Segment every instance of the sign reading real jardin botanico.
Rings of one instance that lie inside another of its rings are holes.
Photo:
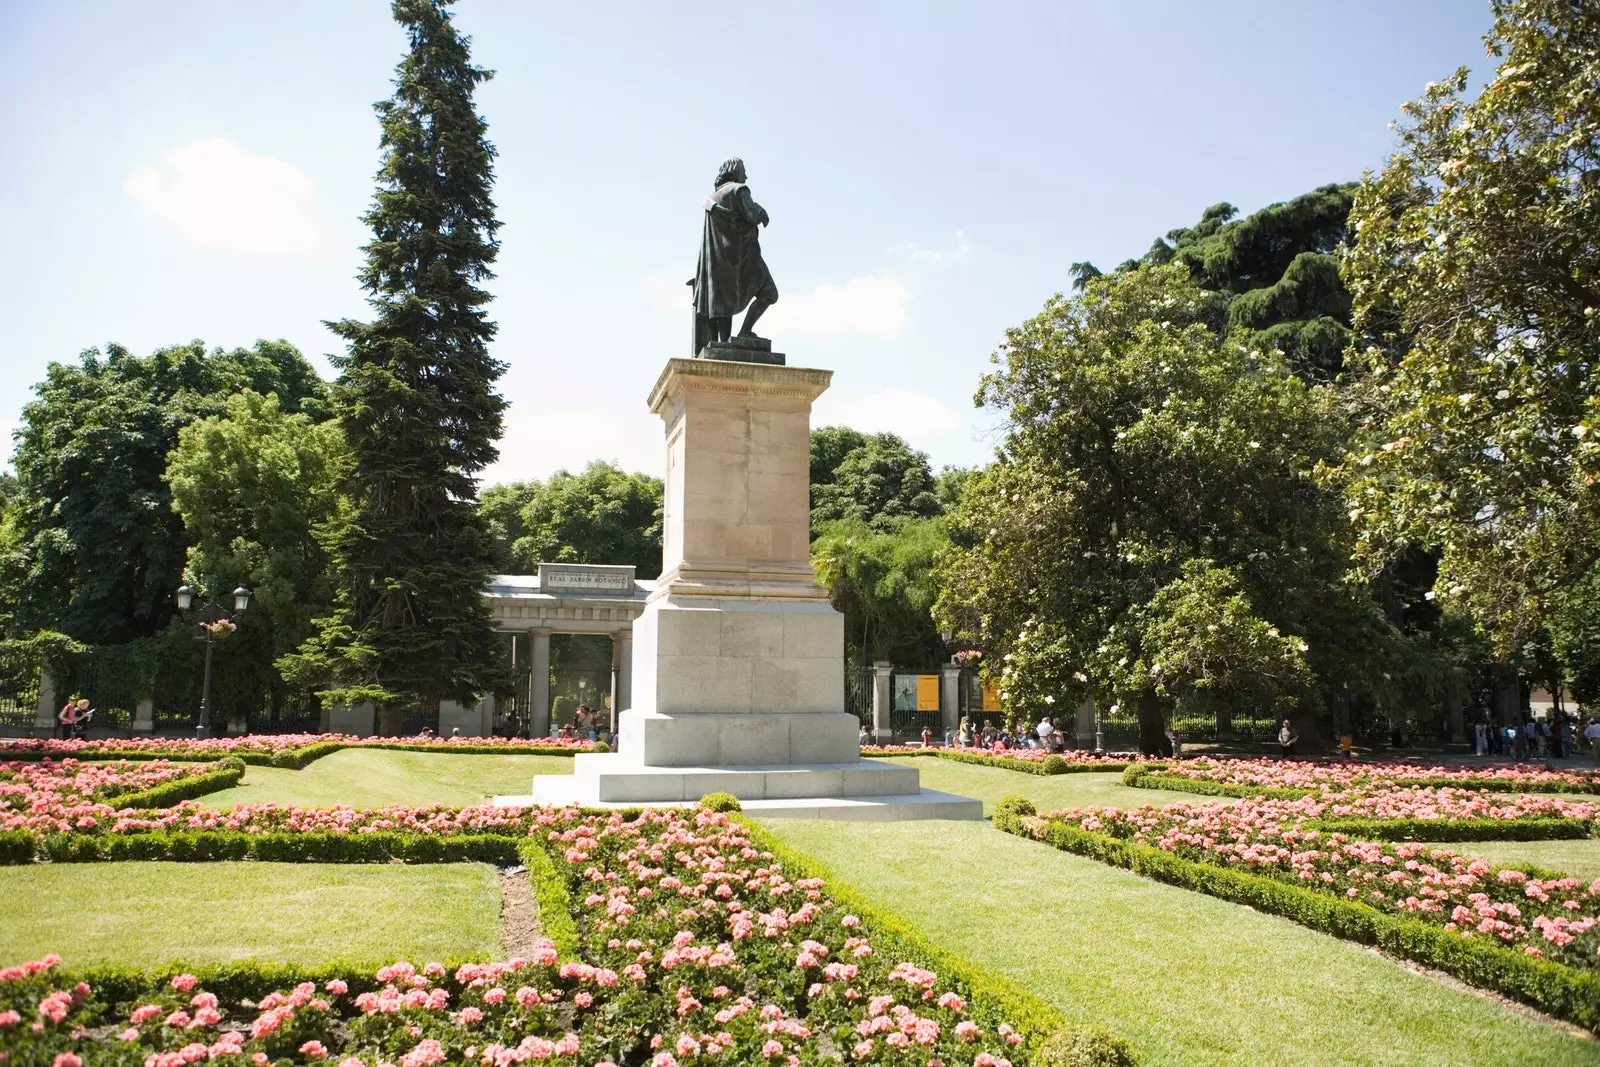
[[[635,588],[635,568],[631,565],[604,565],[541,563],[539,569],[539,584],[541,593],[606,593],[631,595]]]

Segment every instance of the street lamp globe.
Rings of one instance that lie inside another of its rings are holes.
[[[234,609],[237,612],[242,612],[247,609],[251,595],[251,591],[242,585],[233,591]]]
[[[180,611],[187,611],[192,607],[194,595],[194,591],[192,587],[187,584],[183,584],[176,592],[176,599],[177,605]]]

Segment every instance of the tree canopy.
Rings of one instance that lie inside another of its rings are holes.
[[[1429,87],[1422,98],[1405,105],[1400,147],[1380,174],[1367,176],[1356,199],[1352,222],[1357,236],[1344,264],[1359,334],[1370,337],[1357,409],[1364,416],[1361,436],[1340,476],[1349,479],[1351,517],[1359,522],[1364,560],[1373,569],[1409,545],[1429,546],[1441,555],[1436,591],[1441,602],[1473,615],[1489,630],[1502,657],[1531,636],[1600,560],[1600,426],[1596,357],[1600,344],[1600,127],[1600,9],[1567,0],[1497,1],[1488,50],[1500,60],[1495,76],[1470,100],[1466,69]]]
[[[52,363],[25,409],[15,448],[16,494],[9,511],[11,532],[0,567],[7,600],[16,605],[7,635],[17,639],[39,630],[61,631],[84,643],[114,644],[151,636],[164,628],[174,612],[173,594],[182,579],[189,539],[164,479],[168,456],[186,425],[225,410],[227,397],[242,390],[276,394],[286,409],[317,417],[326,411],[326,388],[296,349],[284,342],[258,342],[253,348],[209,351],[198,341],[137,357],[119,345],[84,352],[77,363]]]
[[[496,486],[484,492],[480,508],[500,546],[502,566],[516,573],[533,573],[540,562],[561,562],[634,565],[638,578],[658,577],[662,559],[663,481],[645,474],[625,472],[613,464],[597,460],[577,474],[561,470],[543,482],[533,481]]]
[[[901,519],[941,514],[940,486],[932,471],[927,455],[911,448],[905,441],[893,433],[864,434],[842,427],[824,427],[812,432],[812,456],[811,521],[814,534],[822,524],[846,518],[888,529]]]
[[[1042,704],[1091,698],[1137,707],[1143,748],[1160,749],[1163,719],[1182,688],[1207,687],[1295,711],[1306,734],[1321,700],[1367,684],[1394,633],[1370,599],[1344,581],[1348,526],[1337,493],[1314,484],[1312,470],[1341,456],[1345,430],[1332,392],[1297,378],[1280,356],[1216,329],[1211,300],[1180,264],[1146,266],[1088,280],[1078,297],[1051,299],[1041,314],[1012,331],[980,389],[979,401],[1005,414],[1009,426],[996,463],[973,477],[954,518],[958,543],[943,565],[939,614],[986,649],[1006,652],[997,670],[1008,707],[1035,713]],[[1172,624],[1217,613],[1216,631]]]

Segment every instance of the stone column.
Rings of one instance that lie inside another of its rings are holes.
[[[633,635],[631,631],[617,631],[612,634],[613,649],[612,662],[614,681],[612,728],[613,733],[620,713],[632,707],[633,647]]]
[[[41,664],[36,708],[35,729],[45,731],[47,736],[53,734],[57,724],[56,715],[58,711],[55,681],[47,667]]]
[[[873,663],[873,737],[878,744],[888,744],[892,739],[892,666],[889,662],[880,661]]]
[[[1092,700],[1086,700],[1076,709],[1074,732],[1077,747],[1081,749],[1092,749],[1094,744],[1096,707]]]
[[[136,733],[152,733],[155,727],[154,718],[153,700],[149,698],[141,698],[136,703],[131,729]]]
[[[530,692],[529,723],[530,736],[536,738],[550,736],[550,641],[552,630],[545,628],[536,628],[530,631],[532,642],[532,659]]]
[[[942,727],[946,736],[955,737],[959,728],[960,712],[960,666],[952,661],[940,666],[940,706]]]

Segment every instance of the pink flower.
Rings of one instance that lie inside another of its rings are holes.
[[[761,1055],[766,1058],[777,1056],[783,1053],[783,1047],[781,1043],[775,1040],[769,1039],[761,1046]]]
[[[955,1032],[958,1038],[964,1042],[970,1043],[976,1040],[979,1032],[976,1024],[970,1020],[963,1020],[955,1025]]]
[[[401,1057],[400,1063],[401,1067],[427,1067],[444,1062],[446,1055],[442,1045],[436,1040],[430,1038],[422,1041],[413,1049]]]
[[[348,985],[343,979],[332,979],[325,984],[324,988],[326,992],[336,996],[340,996],[345,995],[348,991]]]
[[[573,999],[576,1006],[580,1008],[587,1008],[591,1006],[593,1002],[593,995],[586,991],[581,991],[576,993]]]
[[[326,1058],[327,1054],[327,1050],[319,1040],[309,1040],[301,1045],[299,1048],[300,1053],[310,1058],[317,1059]]]
[[[170,980],[170,984],[172,988],[180,992],[187,993],[193,989],[198,982],[198,978],[192,974],[185,973],[174,976]]]
[[[83,1062],[81,1058],[72,1052],[61,1052],[53,1059],[53,1067],[82,1067]]]

